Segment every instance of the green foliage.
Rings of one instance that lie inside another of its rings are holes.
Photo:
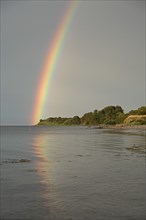
[[[81,119],[81,124],[86,125],[91,125],[92,124],[93,114],[94,113],[90,112],[85,114],[84,114]]]
[[[137,120],[136,121],[132,121],[132,122],[128,124],[130,125],[146,125],[146,120]]]
[[[142,106],[136,110],[132,110],[127,114],[130,115],[146,115],[146,106]]]
[[[140,125],[146,125],[146,120],[139,120],[138,123],[139,121]]]
[[[124,114],[123,109],[119,106],[108,106],[106,107],[100,111],[97,112],[96,119],[99,124],[113,124],[122,123],[124,119]]]
[[[60,125],[64,123],[67,119],[68,118],[55,117],[51,117],[49,118],[48,118],[44,120],[41,119],[39,123],[39,125]]]
[[[143,106],[139,108],[136,110],[131,110],[129,113],[125,114],[122,108],[123,107],[116,105],[118,106],[107,106],[101,110],[99,110],[101,111],[95,110],[92,112],[85,113],[81,118],[77,116],[75,116],[71,118],[51,117],[49,118],[44,120],[40,119],[40,122],[37,124],[40,125],[94,125],[105,124],[109,125],[122,124],[127,117],[131,115],[146,115],[146,106]],[[133,121],[132,124],[146,124],[146,121],[144,120],[136,120],[138,121]]]
[[[127,114],[122,113],[118,112],[120,113],[117,113],[116,118],[116,124],[122,124],[126,118],[127,116]]]
[[[62,123],[65,125],[79,125],[81,122],[79,117],[77,116],[72,117],[74,118],[70,118],[64,121],[66,122]]]
[[[81,122],[80,118],[78,116],[74,116],[73,119],[73,123],[76,124],[80,124]]]

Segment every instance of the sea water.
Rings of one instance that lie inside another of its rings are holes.
[[[1,219],[4,220],[34,220],[124,220],[142,220],[146,219],[145,206],[145,154],[128,150],[131,146],[144,146],[146,141],[145,130],[131,129],[93,129],[88,127],[72,126],[9,126],[1,128]]]

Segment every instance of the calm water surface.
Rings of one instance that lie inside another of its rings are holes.
[[[145,209],[145,155],[127,150],[126,148],[134,145],[144,145],[146,140],[145,130],[133,130],[121,129],[115,130],[109,129],[93,129],[86,127],[42,127],[31,127],[1,127],[1,220],[7,220],[11,219],[28,220],[34,219],[39,220],[112,220],[146,220]],[[26,159],[26,161],[19,162],[22,159]]]

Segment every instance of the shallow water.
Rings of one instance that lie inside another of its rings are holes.
[[[140,153],[127,150],[127,148],[136,145],[144,146],[146,141],[145,130],[117,129],[119,130],[105,129],[93,129],[86,127],[78,127],[74,126],[66,127],[47,127],[43,126],[33,127],[1,127],[1,219],[9,220],[10,219],[43,220],[47,219],[56,220],[113,220],[145,220],[145,154]]]

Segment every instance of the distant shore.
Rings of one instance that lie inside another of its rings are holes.
[[[91,127],[100,128],[136,128],[145,129],[146,127],[146,106],[142,106],[136,110],[132,110],[128,113],[125,114],[124,111],[121,106],[106,106],[106,107],[100,110],[94,110],[93,112],[89,112],[85,113],[80,117],[76,115],[77,116],[69,117],[50,117],[45,119],[41,119],[38,123],[38,125],[49,125],[47,126],[54,125],[65,125],[69,126],[76,125],[83,125]]]
[[[53,124],[38,124],[35,126],[83,126],[93,129],[139,129],[146,130],[146,125],[128,125],[124,124],[108,125],[103,124],[95,125],[81,125],[83,124],[75,125],[73,124],[69,125],[59,124],[55,124],[51,123]]]

